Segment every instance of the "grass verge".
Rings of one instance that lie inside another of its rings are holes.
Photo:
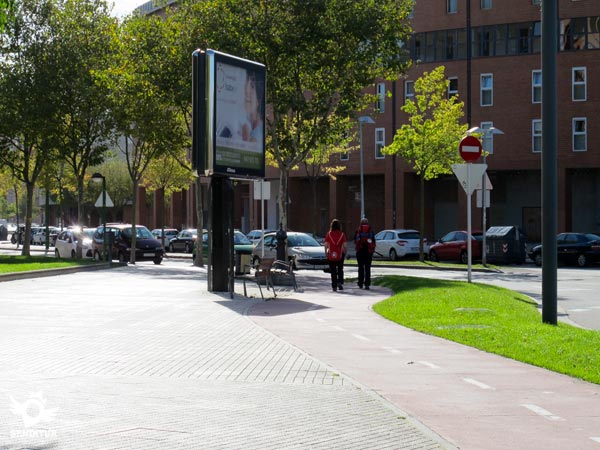
[[[409,328],[513,359],[595,383],[600,384],[600,335],[599,331],[587,330],[561,323],[556,326],[543,323],[534,301],[523,295],[503,288],[482,284],[399,276],[386,276],[373,281],[378,285],[388,287],[395,292],[395,296],[374,305],[374,310],[382,316]]]
[[[384,259],[373,259],[373,265],[382,266],[398,266],[416,268],[442,268],[463,270],[467,271],[467,266],[466,264],[450,262],[437,262],[426,260],[422,262],[417,259],[405,259],[393,261]],[[472,263],[472,269],[483,269],[500,270],[499,266],[488,264],[484,265],[477,263]],[[348,258],[344,261],[351,264],[357,264],[357,260],[354,258]]]
[[[12,256],[0,255],[0,274],[30,271],[48,269],[60,268],[93,264],[92,260],[63,260],[51,258],[44,256]]]

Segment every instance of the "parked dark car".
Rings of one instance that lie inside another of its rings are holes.
[[[182,251],[186,253],[192,253],[197,237],[197,228],[191,228],[180,231],[177,236],[171,239],[168,245],[169,252],[173,253],[174,252]]]
[[[429,259],[432,261],[459,261],[464,264],[468,263],[468,231],[451,231],[444,236],[430,247],[429,252]],[[471,246],[472,256],[472,260],[477,260],[481,259],[482,251],[482,231],[476,231],[471,233],[472,241]]]
[[[112,246],[112,255],[113,259],[117,259],[121,262],[126,262],[130,260],[132,235],[132,224],[111,224],[106,226],[106,231],[103,226],[97,228],[93,238],[93,247],[94,259],[101,260],[104,247],[105,232],[114,232],[114,238]],[[136,225],[135,229],[136,235],[135,261],[152,261],[156,264],[161,264],[164,255],[164,251],[161,242],[155,238],[145,226],[141,225]]]
[[[557,259],[559,263],[575,265],[581,267],[600,262],[600,236],[592,233],[570,233],[562,233],[557,236]],[[531,249],[528,255],[538,267],[542,265],[542,245],[537,245]]]

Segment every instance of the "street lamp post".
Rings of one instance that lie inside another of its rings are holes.
[[[363,155],[363,139],[362,128],[363,124],[375,124],[374,120],[368,116],[362,116],[358,118],[359,124],[359,141],[360,149],[359,147],[360,159],[360,184],[361,206],[361,219],[365,217],[364,190],[364,178]]]
[[[486,187],[486,172],[484,172],[482,176],[482,249],[482,264],[486,265],[486,256],[487,252],[486,245],[486,214],[487,204]],[[478,133],[483,134],[485,138],[487,138],[496,134],[504,134],[504,132],[492,126],[487,128],[474,127],[468,130],[468,133]],[[484,147],[483,156],[483,163],[486,164],[486,150]]]
[[[102,182],[102,212],[103,234],[103,259],[105,259],[107,254],[106,218],[106,181],[105,176],[99,173],[94,173],[92,176],[92,181],[97,182],[95,183]]]

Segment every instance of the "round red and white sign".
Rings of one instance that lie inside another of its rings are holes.
[[[467,136],[462,139],[459,145],[459,152],[462,158],[467,162],[471,163],[476,161],[481,156],[482,150],[482,146],[480,140],[473,136]]]

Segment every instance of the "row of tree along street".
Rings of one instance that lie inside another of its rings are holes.
[[[132,15],[123,19],[113,18],[105,0],[16,0],[0,7],[7,19],[0,37],[0,166],[3,180],[0,190],[22,185],[26,204],[25,223],[30,230],[36,187],[51,193],[59,205],[71,198],[77,207],[79,224],[85,224],[85,207],[92,205],[99,192],[88,187],[90,175],[98,171],[106,175],[108,190],[116,206],[130,201],[136,222],[138,187],[145,186],[147,191],[164,190],[166,199],[175,191],[188,188],[193,182],[189,159],[191,112],[191,53],[198,48],[213,48],[267,65],[267,162],[280,169],[279,209],[283,226],[287,228],[287,179],[290,172],[305,164],[309,176],[331,176],[337,169],[328,164],[331,153],[351,151],[347,143],[355,141],[357,114],[371,111],[375,97],[364,93],[378,79],[398,79],[410,65],[406,45],[411,30],[408,18],[414,0],[383,0],[376,2],[357,2],[353,0],[322,0],[258,1],[221,0],[181,1],[163,17]],[[418,144],[408,135],[396,138],[388,151],[397,153]],[[123,184],[116,181],[119,163],[126,168],[128,186],[119,193],[112,189]],[[197,182],[197,227],[202,229],[202,184]],[[424,121],[438,119],[416,101],[416,108]],[[447,148],[450,131],[446,126],[435,146]],[[424,180],[441,170],[428,166],[419,173]],[[29,243],[24,244],[23,254],[29,255]],[[417,158],[405,153],[408,162]],[[203,264],[201,251],[196,264]]]

